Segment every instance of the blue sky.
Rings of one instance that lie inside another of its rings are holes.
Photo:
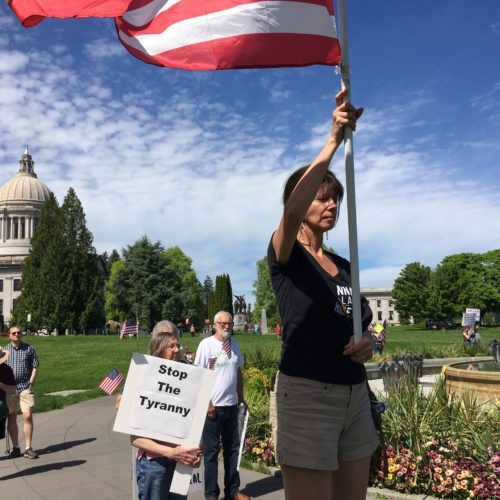
[[[3,1],[0,5],[0,183],[15,175],[25,144],[29,144],[38,177],[54,191],[60,203],[71,185],[81,200],[99,253],[132,244],[144,234],[167,247],[177,245],[191,258],[200,280],[229,272],[234,292],[252,301],[252,285],[256,277],[256,261],[265,255],[269,238],[280,220],[282,184],[293,169],[311,161],[324,143],[329,127],[333,98],[341,82],[331,67],[203,72],[192,72],[149,66],[130,56],[118,41],[112,20],[47,20],[34,28],[24,29]],[[366,109],[354,138],[361,287],[391,286],[403,266],[414,261],[434,267],[447,255],[463,252],[482,252],[500,247],[500,1],[440,0],[368,2],[348,1],[353,101]],[[345,206],[338,226],[327,240],[341,255],[349,256]],[[343,179],[343,157],[338,153],[332,168]]]

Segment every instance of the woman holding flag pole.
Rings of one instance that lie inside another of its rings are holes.
[[[283,195],[284,211],[278,228],[270,242],[268,256],[271,278],[283,324],[283,345],[280,365],[271,402],[271,416],[277,459],[283,471],[286,500],[310,498],[317,500],[347,499],[358,500],[365,499],[368,482],[370,458],[379,444],[372,419],[363,363],[372,357],[372,338],[367,329],[373,316],[365,300],[362,314],[363,335],[359,341],[354,340],[352,310],[353,298],[348,261],[323,249],[323,236],[336,225],[344,188],[329,168],[330,162],[344,138],[344,127],[354,129],[363,110],[353,106],[345,100],[348,93],[345,89],[337,94],[332,129],[325,145],[311,165],[298,169],[288,178]]]

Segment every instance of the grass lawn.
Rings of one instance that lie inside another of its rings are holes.
[[[140,336],[138,340],[128,339],[121,340],[116,336],[79,336],[42,337],[30,336],[22,340],[34,346],[40,360],[40,368],[34,387],[37,398],[37,411],[41,412],[63,407],[81,401],[105,395],[98,387],[105,375],[115,366],[126,375],[133,351],[146,353],[150,336]],[[387,339],[386,353],[404,352],[417,354],[434,355],[455,345],[455,356],[469,355],[463,348],[460,329],[445,331],[428,330],[415,327],[400,326],[390,328]],[[279,353],[282,343],[274,334],[265,336],[248,333],[236,332],[235,337],[244,354],[253,351],[258,347]],[[482,329],[480,331],[484,346],[492,338],[500,339],[500,328]],[[180,342],[195,352],[202,337],[193,337],[185,333]],[[46,393],[74,389],[85,389],[89,391],[69,396],[47,396]],[[9,343],[8,338],[0,338],[0,347]]]

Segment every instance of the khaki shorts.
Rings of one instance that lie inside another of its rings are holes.
[[[20,406],[22,413],[31,413],[35,406],[35,396],[31,388],[23,390],[20,394],[6,394],[6,400],[9,410],[9,414],[13,414],[17,413],[17,400],[19,397]]]
[[[278,464],[317,470],[339,470],[339,462],[345,462],[369,457],[377,449],[379,442],[372,419],[366,383],[347,385],[329,384],[303,378],[288,376],[279,372],[275,385],[275,391],[271,391],[271,400],[270,417]]]

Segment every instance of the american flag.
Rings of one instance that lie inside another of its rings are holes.
[[[123,375],[119,371],[117,368],[113,368],[107,376],[102,381],[99,386],[103,391],[110,395],[117,389],[120,384],[124,379]]]
[[[138,324],[137,319],[136,317],[132,317],[127,319],[126,319],[121,328],[120,335],[121,340],[125,335],[130,334],[138,335]]]
[[[24,26],[34,26],[46,17],[114,17],[120,41],[133,55],[150,64],[194,70],[304,66],[315,64],[334,65],[340,63],[340,47],[333,19],[333,0],[65,0],[10,0],[9,4]]]
[[[231,339],[229,338],[223,342],[222,348],[226,353],[229,359],[230,357],[231,359],[232,352],[231,343]]]

